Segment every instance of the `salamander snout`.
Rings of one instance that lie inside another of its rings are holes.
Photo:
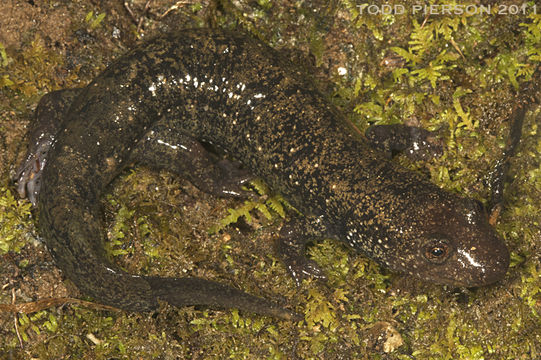
[[[478,240],[477,244],[457,248],[456,254],[457,258],[457,262],[461,264],[465,270],[470,270],[462,273],[466,275],[463,280],[465,286],[473,287],[478,286],[488,285],[500,280],[504,277],[508,269],[510,260],[509,251],[501,239],[495,235],[484,240]]]
[[[449,238],[445,235],[439,234],[428,240],[421,250],[421,255],[426,263],[426,272],[420,276],[436,282],[455,286],[474,287],[488,285],[500,280],[504,277],[509,265],[509,253],[504,243],[489,229],[491,233],[488,237],[485,233],[483,237],[472,237],[464,239]]]

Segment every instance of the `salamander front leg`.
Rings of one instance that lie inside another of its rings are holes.
[[[287,222],[282,228],[277,243],[277,253],[285,264],[288,271],[299,287],[303,279],[311,277],[316,278],[325,279],[326,277],[324,273],[314,261],[306,258],[305,252],[307,243],[317,237],[324,237],[323,233],[314,229],[310,224],[310,219],[297,217]]]

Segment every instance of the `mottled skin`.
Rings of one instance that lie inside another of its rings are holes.
[[[443,148],[441,144],[433,133],[421,128],[413,126],[408,126],[401,124],[393,124],[391,125],[379,125],[369,127],[365,133],[367,139],[373,147],[385,153],[390,157],[397,152],[403,153],[413,160],[428,159],[437,156],[443,155]]]
[[[196,185],[217,194],[243,196],[239,187],[249,176],[228,162],[215,164],[198,141],[208,142],[226,151],[254,175],[262,178],[303,214],[294,217],[283,226],[278,241],[278,251],[297,282],[305,276],[324,276],[315,264],[304,257],[305,242],[324,237],[345,241],[351,247],[394,270],[405,272],[426,280],[459,286],[478,286],[492,283],[504,277],[509,261],[508,250],[488,224],[483,209],[476,202],[445,192],[422,177],[389,161],[385,155],[372,149],[368,143],[295,67],[266,45],[243,35],[209,30],[189,30],[160,36],[139,46],[117,60],[77,95],[65,115],[41,176],[41,189],[38,197],[39,227],[59,267],[84,292],[102,303],[133,311],[155,310],[158,298],[177,306],[200,304],[215,307],[231,307],[286,318],[292,313],[228,286],[196,278],[177,279],[137,276],[124,273],[107,260],[102,245],[99,200],[105,188],[126,166],[138,161],[156,168],[165,168],[188,176]],[[23,168],[21,177],[32,178],[30,160]]]

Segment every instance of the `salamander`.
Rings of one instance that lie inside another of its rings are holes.
[[[273,190],[282,194],[300,213],[291,215],[281,229],[277,241],[277,252],[298,284],[305,277],[325,277],[318,265],[304,255],[306,242],[323,238],[336,239],[394,271],[402,272],[427,281],[455,286],[474,287],[490,284],[503,278],[509,265],[509,253],[504,243],[488,223],[486,214],[479,202],[443,190],[419,174],[399,166],[381,151],[375,149],[317,89],[306,75],[277,51],[257,40],[238,33],[205,29],[194,29],[165,34],[141,44],[119,58],[84,88],[53,92],[43,98],[35,112],[44,124],[35,126],[28,155],[19,172],[19,190],[37,204],[40,231],[58,267],[83,292],[101,303],[130,311],[146,311],[157,309],[159,299],[175,306],[200,305],[218,308],[232,308],[285,318],[293,317],[294,313],[273,303],[220,283],[193,277],[168,278],[135,275],[124,272],[108,260],[104,250],[99,201],[109,183],[125,168],[135,163],[168,170],[186,177],[201,189],[217,195],[242,197],[247,196],[241,185],[253,177],[261,177]],[[201,143],[208,143],[227,152],[232,160],[215,160]]]

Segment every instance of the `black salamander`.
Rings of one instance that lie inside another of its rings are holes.
[[[147,311],[157,308],[159,299],[175,306],[200,305],[221,308],[234,308],[284,318],[293,317],[294,313],[229,286],[197,278],[168,278],[139,276],[126,273],[105,259],[101,229],[99,200],[108,184],[129,164],[138,163],[158,169],[164,168],[187,177],[202,190],[225,196],[247,196],[241,186],[253,176],[261,177],[304,215],[295,215],[282,227],[278,241],[278,253],[297,282],[308,276],[323,277],[321,270],[304,256],[305,244],[313,239],[330,238],[344,241],[353,248],[391,269],[437,283],[469,287],[487,285],[502,279],[509,265],[509,254],[505,245],[488,223],[486,214],[478,202],[446,192],[424,178],[388,160],[388,156],[372,148],[367,140],[349,125],[342,114],[320,94],[306,77],[276,51],[257,40],[235,33],[199,29],[167,34],[141,44],[117,60],[85,88],[55,92],[44,96],[37,110],[38,119],[28,156],[19,173],[19,192],[28,194],[39,210],[39,228],[59,268],[85,293],[102,303],[130,311]],[[200,143],[207,142],[226,150],[248,170],[239,170],[232,161],[215,162]]]

